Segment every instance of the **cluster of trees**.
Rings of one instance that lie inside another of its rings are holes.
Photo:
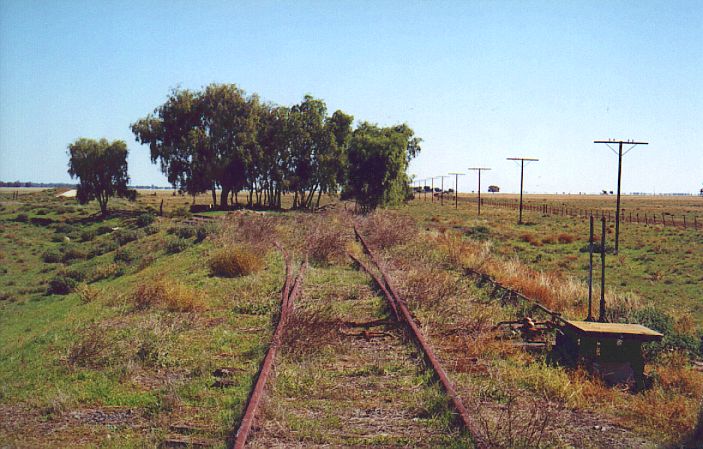
[[[102,215],[107,214],[107,206],[109,198],[113,196],[122,196],[132,200],[136,199],[136,191],[127,189],[129,180],[127,165],[127,158],[128,152],[126,142],[119,140],[109,142],[105,139],[96,140],[81,138],[68,145],[69,161],[68,173],[73,178],[79,178],[79,183],[77,189],[77,199],[82,205],[93,199],[98,201]]]
[[[131,128],[138,142],[149,145],[152,162],[159,163],[162,171],[175,188],[193,195],[212,190],[213,204],[219,203],[215,191],[220,190],[219,206],[223,208],[239,203],[238,194],[245,191],[247,206],[281,208],[281,196],[286,193],[294,194],[294,208],[312,208],[319,204],[321,195],[341,192],[346,197],[355,198],[362,208],[368,210],[383,205],[398,203],[409,194],[407,172],[408,162],[420,152],[420,140],[406,124],[384,128],[364,121],[353,130],[353,117],[338,110],[328,116],[325,102],[308,95],[298,104],[288,107],[264,102],[256,95],[248,95],[234,84],[212,84],[201,90],[175,89],[168,94],[167,100],[152,113],[132,124]]]

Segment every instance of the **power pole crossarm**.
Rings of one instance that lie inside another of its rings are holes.
[[[614,152],[618,155],[618,166],[617,189],[616,210],[615,243],[614,254],[618,254],[619,248],[619,233],[620,215],[621,193],[622,162],[622,156],[638,145],[648,145],[648,142],[613,140],[597,140],[593,143],[601,144],[605,144]],[[623,145],[630,145],[632,146],[623,153]],[[609,145],[618,144],[618,149],[617,151]]]
[[[517,157],[511,157],[506,160],[520,161],[521,168],[520,187],[520,196],[519,213],[519,217],[518,224],[522,224],[523,198],[523,191],[524,169],[524,165],[525,161],[531,162],[532,161],[536,161],[540,160],[535,158]]]

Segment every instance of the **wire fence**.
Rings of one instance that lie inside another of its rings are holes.
[[[631,223],[657,225],[696,229],[703,229],[703,221],[699,220],[696,216],[677,215],[667,212],[636,212],[621,210],[620,223]],[[582,218],[587,218],[591,216],[598,218],[604,217],[609,222],[614,222],[616,217],[615,212],[598,209],[568,206],[566,205],[557,206],[546,204],[537,205],[523,203],[523,211],[528,211],[537,212],[545,215],[568,216]],[[491,206],[508,209],[519,209],[519,203],[510,201],[481,198],[481,206]],[[478,198],[469,198],[468,201],[472,203],[478,203]]]

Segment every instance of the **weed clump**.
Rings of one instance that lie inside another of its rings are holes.
[[[87,252],[77,246],[71,245],[67,245],[62,248],[63,255],[62,256],[62,261],[66,263],[74,260],[85,259],[87,256]]]
[[[162,307],[169,311],[178,312],[190,312],[203,309],[203,302],[201,296],[194,290],[184,284],[178,282],[162,280],[145,282],[138,285],[132,293],[131,298],[136,310],[143,310],[155,307]]]
[[[542,246],[542,242],[533,234],[528,233],[524,233],[520,235],[520,240],[524,242],[528,243],[533,246]]]
[[[80,299],[83,303],[89,303],[94,302],[98,298],[100,294],[100,290],[95,287],[89,285],[85,283],[81,283],[76,286],[75,291],[78,295]]]
[[[417,229],[415,221],[410,217],[393,212],[383,211],[377,211],[365,218],[363,225],[363,229],[364,235],[371,246],[378,248],[387,248],[405,243],[411,240],[416,233]]]
[[[175,227],[170,227],[167,231],[168,234],[172,234],[177,236],[178,238],[185,239],[193,238],[196,233],[192,227],[188,226],[173,226]]]
[[[106,336],[105,330],[97,326],[93,325],[82,330],[83,338],[72,346],[69,350],[66,360],[69,365],[81,367],[97,368],[106,365],[109,358],[106,353],[111,346],[111,342]]]
[[[102,225],[96,229],[97,236],[98,235],[102,235],[107,234],[113,232],[113,230],[110,226]]]
[[[313,262],[320,264],[325,264],[340,263],[346,261],[346,255],[345,250],[347,241],[347,237],[340,231],[332,227],[319,227],[307,235],[305,244],[306,243],[307,254]]]
[[[182,252],[190,246],[190,242],[188,240],[181,238],[173,237],[168,239],[166,243],[166,252],[169,254],[174,254]]]
[[[116,243],[120,246],[124,245],[139,238],[139,234],[135,231],[131,230],[121,229],[116,231],[114,235],[114,239]]]
[[[565,233],[559,233],[557,237],[557,241],[562,244],[567,244],[571,243],[575,240],[575,236]]]
[[[52,248],[47,250],[43,253],[42,258],[45,263],[57,263],[61,262],[62,254],[57,250]]]
[[[130,263],[137,259],[137,256],[132,249],[124,247],[120,247],[116,249],[114,256],[114,261],[119,262]]]
[[[143,228],[151,224],[155,221],[155,216],[149,213],[145,213],[140,215],[136,218],[136,223],[138,227]]]
[[[209,261],[210,269],[213,275],[223,277],[234,277],[245,276],[259,271],[263,268],[264,264],[263,258],[260,252],[247,245],[239,245],[224,248],[217,251],[211,256]]]
[[[66,295],[72,292],[76,285],[76,281],[69,277],[60,275],[55,277],[49,282],[49,286],[47,292],[49,294],[62,295]]]
[[[303,310],[297,310],[289,316],[282,338],[284,351],[299,358],[318,351],[323,347],[331,345],[340,340],[340,334],[338,329],[341,324],[340,320],[334,316],[330,307],[315,311]]]

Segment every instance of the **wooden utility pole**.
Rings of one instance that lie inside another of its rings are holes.
[[[464,175],[464,173],[460,173],[452,172],[453,173],[449,173],[449,175],[455,175],[455,209],[458,209],[458,176]]]
[[[443,197],[444,193],[443,180],[445,177],[449,177],[445,175],[441,176],[438,176],[438,178],[441,178],[441,193],[440,197],[441,201],[441,205],[443,206]]]
[[[618,157],[618,169],[617,188],[616,211],[616,219],[615,242],[614,254],[618,254],[619,248],[619,231],[620,215],[621,191],[622,157],[636,146],[639,145],[648,145],[648,142],[639,142],[628,140],[629,141],[615,140],[601,140],[599,141],[594,141],[594,143],[606,144]],[[632,145],[623,154],[623,144]],[[618,152],[609,144],[614,144],[618,143]]]
[[[476,167],[472,167],[467,170],[478,171],[478,215],[480,215],[481,211],[481,173],[482,171],[491,170],[491,168]]]
[[[533,158],[515,157],[507,158],[507,160],[521,161],[520,193],[519,212],[519,217],[518,224],[522,224],[523,196],[523,191],[524,169],[524,165],[525,161],[531,162],[533,161],[537,161],[540,159]]]

